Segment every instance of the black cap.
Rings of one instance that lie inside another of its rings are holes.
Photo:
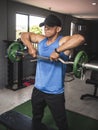
[[[45,20],[43,21],[45,22],[40,23],[39,26],[41,27],[45,25],[47,25],[51,27],[56,26],[61,26],[61,22],[59,18],[56,16],[52,14],[48,16],[47,16]]]

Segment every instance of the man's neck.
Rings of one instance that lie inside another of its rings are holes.
[[[47,45],[49,45],[53,43],[54,43],[54,42],[58,37],[58,35],[53,36],[55,37],[49,37],[47,43]]]

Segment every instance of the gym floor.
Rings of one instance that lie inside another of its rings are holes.
[[[90,98],[86,98],[82,100],[80,99],[81,95],[88,93],[91,94],[93,93],[94,89],[93,85],[87,84],[85,82],[86,79],[90,77],[91,71],[87,71],[85,77],[85,79],[83,80],[75,78],[73,79],[75,80],[70,81],[73,77],[68,76],[70,75],[66,75],[65,82],[65,88],[66,104],[66,109],[69,110],[76,112],[81,114],[98,120],[98,99]],[[17,106],[27,101],[31,98],[32,88],[33,90],[33,85],[30,86],[16,91],[14,91],[6,88],[0,89],[0,114],[1,114],[7,111],[12,109]]]

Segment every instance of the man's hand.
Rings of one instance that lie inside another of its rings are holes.
[[[28,48],[28,52],[32,57],[36,58],[37,56],[37,50],[34,48],[30,48],[29,50]]]
[[[50,56],[50,60],[53,61],[57,61],[59,57],[59,54],[54,51]]]

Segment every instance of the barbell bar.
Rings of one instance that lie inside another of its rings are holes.
[[[82,69],[91,69],[91,70],[97,70],[98,71],[98,66],[94,64],[89,64],[84,62],[80,64],[80,63],[79,64],[77,58],[79,59],[80,53],[81,55],[84,55],[85,52],[84,51],[80,51],[75,58],[74,62],[73,61],[65,61],[63,59],[60,58],[58,58],[58,61],[62,62],[63,64],[67,64],[67,65],[70,64],[73,65],[73,72],[74,72],[76,78],[77,77],[77,78],[81,78],[81,74],[80,75],[81,71],[83,71]],[[49,57],[39,56],[39,55],[37,55],[36,59],[33,59],[29,61],[34,62],[37,61],[38,59],[42,59],[42,60],[50,60],[50,58]],[[83,61],[87,61],[87,59]],[[77,66],[79,66],[77,70]],[[88,57],[86,56],[86,58]],[[75,65],[77,65],[75,66]],[[76,67],[76,68],[75,68]]]
[[[90,69],[97,70],[98,72],[98,65],[85,63],[85,65],[83,62],[82,66],[84,69],[84,67],[88,69]]]
[[[70,64],[73,65],[73,72],[75,76],[75,77],[80,78],[81,78],[82,73],[86,73],[85,72],[86,69],[90,69],[98,71],[98,66],[94,64],[90,64],[86,62],[88,62],[88,57],[86,53],[87,52],[82,51],[78,52],[74,60],[75,61],[64,61],[63,59],[59,58],[57,59],[64,64],[68,64],[66,65]],[[24,51],[25,49],[24,50],[25,46],[24,45],[16,41],[14,42],[8,47],[7,52],[8,58],[9,58],[11,62],[18,62],[25,56],[29,54]],[[39,55],[35,58],[37,59],[33,59],[29,61],[34,62],[38,60],[38,59],[47,60],[51,60],[49,59],[51,58],[47,57],[40,56]]]

